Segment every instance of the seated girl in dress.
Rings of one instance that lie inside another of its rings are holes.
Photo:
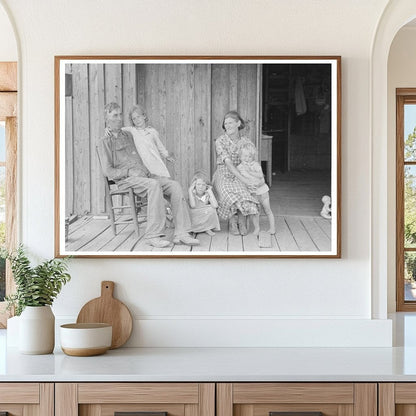
[[[243,144],[239,150],[239,154],[241,162],[237,167],[237,168],[242,176],[255,182],[256,186],[255,194],[263,208],[269,220],[269,228],[268,233],[275,234],[275,221],[273,213],[270,206],[269,188],[265,181],[263,172],[261,166],[257,161],[257,151],[255,147],[251,142],[247,144]],[[252,220],[254,228],[253,234],[258,235],[260,231],[259,220],[259,214],[252,215]]]
[[[192,225],[192,232],[199,233],[205,232],[211,236],[215,235],[214,230],[219,231],[220,229],[219,219],[217,213],[218,204],[211,187],[202,173],[196,173],[193,178],[190,186],[188,192],[189,197],[190,213]]]
[[[129,116],[132,126],[123,127],[122,130],[129,131],[132,135],[137,150],[144,164],[151,174],[163,177],[169,177],[171,176],[163,160],[163,158],[173,163],[175,160],[169,153],[161,141],[157,130],[152,127],[147,125],[148,120],[145,109],[142,106],[134,105],[129,112]]]

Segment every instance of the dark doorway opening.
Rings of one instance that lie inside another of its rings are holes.
[[[263,75],[262,130],[264,135],[271,136],[271,161],[273,176],[295,170],[330,170],[331,161],[331,64],[319,64],[263,64]]]

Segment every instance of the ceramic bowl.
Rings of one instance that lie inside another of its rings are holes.
[[[60,334],[61,348],[65,354],[73,356],[90,356],[102,354],[106,352],[110,348],[112,339],[112,326],[105,323],[73,323],[69,324],[65,324],[60,326]]]

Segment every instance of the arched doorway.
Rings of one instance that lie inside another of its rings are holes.
[[[416,270],[414,241],[416,240],[416,231],[414,219],[415,201],[415,168],[413,142],[414,144],[416,121],[416,54],[412,53],[416,39],[416,21],[414,20],[405,25],[398,31],[391,44],[388,62],[388,123],[387,128],[388,144],[388,154],[394,155],[396,149],[396,158],[390,157],[387,162],[388,179],[392,178],[396,169],[396,180],[388,182],[389,196],[389,201],[396,196],[396,230],[393,226],[395,220],[389,216],[388,227],[388,232],[392,237],[388,239],[390,245],[389,252],[396,251],[396,267],[389,266],[388,276],[396,276],[396,286],[389,287],[388,311],[416,311]],[[389,213],[395,211],[389,207]],[[392,138],[396,137],[396,143]]]
[[[372,186],[371,190],[372,210],[371,262],[372,274],[372,317],[378,319],[386,319],[388,310],[386,301],[389,295],[395,292],[394,286],[395,252],[395,192],[394,171],[391,172],[393,154],[389,151],[393,138],[389,137],[388,130],[388,121],[390,117],[388,102],[388,60],[390,48],[394,38],[401,28],[416,17],[416,4],[410,0],[399,0],[393,3],[389,3],[380,19],[374,40],[371,61],[371,118],[372,155],[371,159],[372,171]]]

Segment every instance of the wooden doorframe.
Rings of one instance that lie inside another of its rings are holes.
[[[257,127],[256,141],[255,145],[258,150],[259,158],[260,156],[261,149],[262,131],[262,115],[263,107],[262,109],[263,91],[263,78],[262,74],[263,68],[263,64],[257,64],[257,98],[256,107],[257,123],[256,121]],[[259,161],[261,164],[260,160]]]
[[[6,131],[6,248],[10,250],[15,248],[17,243],[17,139],[18,135],[17,130],[17,62],[0,62],[0,121],[5,121]],[[9,263],[6,264],[6,294],[12,293],[16,290]],[[6,302],[0,302],[0,327],[5,328],[6,326],[9,313],[5,312]]]

